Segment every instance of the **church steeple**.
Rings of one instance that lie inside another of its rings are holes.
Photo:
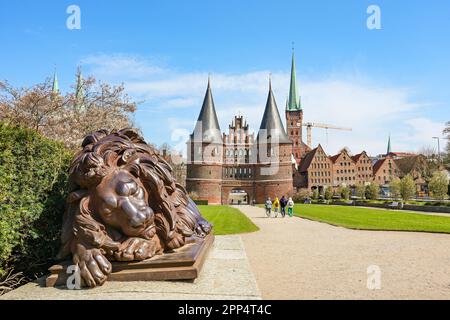
[[[389,134],[388,142],[387,151],[386,155],[389,155],[391,152],[391,139]]]
[[[52,93],[57,94],[59,93],[59,85],[57,75],[56,68],[54,74],[53,78]]]
[[[192,133],[191,138],[197,139],[197,142],[222,143],[222,137],[212,94],[210,81],[210,77],[208,77],[208,84],[203,103],[193,134]],[[198,141],[200,137],[202,141]]]
[[[83,89],[83,78],[81,70],[81,67],[79,67],[77,73],[77,78],[76,93],[76,97],[78,98],[82,98],[83,94],[84,94]]]
[[[269,91],[265,109],[263,117],[261,123],[258,135],[258,141],[261,130],[266,130],[267,137],[275,137],[272,135],[277,135],[277,139],[279,143],[291,143],[287,135],[282,122],[276,102],[272,91],[271,80],[269,80]]]
[[[286,110],[289,111],[297,111],[301,110],[301,106],[298,95],[297,94],[296,71],[295,61],[294,48],[292,54],[291,73],[290,84],[290,88],[287,106]]]
[[[84,82],[81,70],[81,67],[78,67],[77,76],[77,81],[75,97],[76,99],[76,107],[80,109],[84,108],[83,100],[84,98],[84,92],[83,85],[84,87]]]

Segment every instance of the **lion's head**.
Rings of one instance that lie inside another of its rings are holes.
[[[153,242],[152,249],[145,254],[139,253],[139,248],[134,248],[137,257],[146,258],[158,252],[167,251],[183,246],[186,237],[195,236],[203,237],[211,231],[211,225],[202,218],[197,208],[181,185],[175,181],[171,168],[150,145],[146,144],[136,131],[128,129],[118,131],[108,132],[104,129],[86,137],[82,144],[83,149],[75,156],[70,168],[69,187],[70,191],[63,223],[61,259],[71,254],[80,255],[79,251],[94,249],[100,250],[109,260],[122,257],[121,250],[125,251],[124,244],[135,238]]]

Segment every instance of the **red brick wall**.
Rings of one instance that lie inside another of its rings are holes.
[[[303,157],[306,152],[305,146],[302,139],[302,133],[303,111],[286,111],[286,123],[287,133],[289,138],[293,143],[292,149],[292,153],[297,160],[299,160]]]

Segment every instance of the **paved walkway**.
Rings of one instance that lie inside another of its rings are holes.
[[[112,299],[125,300],[141,299],[145,300],[168,299],[186,300],[197,299],[222,299],[227,300],[240,299],[262,299],[250,268],[240,236],[216,236],[214,244],[205,262],[199,277],[194,281],[160,281],[138,282],[106,282],[103,286],[92,289],[74,290],[69,290],[61,288],[48,288],[42,287],[43,279],[39,282],[27,284],[0,297],[0,300],[23,299],[68,300],[88,299],[97,300],[108,300]]]
[[[242,206],[238,208],[262,229],[258,232],[242,235],[247,254],[263,299],[450,299],[450,235],[404,232],[364,231],[352,230],[298,218],[265,218],[264,209],[250,206]],[[367,270],[371,265],[379,266],[381,273],[381,289],[371,290],[367,288],[368,277]]]

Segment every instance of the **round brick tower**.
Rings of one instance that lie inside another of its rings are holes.
[[[195,192],[201,200],[208,200],[208,204],[221,204],[222,184],[223,146],[222,135],[220,129],[216,113],[210,85],[210,81],[208,78],[208,86],[200,113],[193,132],[187,144],[187,165],[186,188],[188,192]]]
[[[270,82],[269,87],[269,92],[265,110],[258,134],[257,141],[257,154],[258,158],[255,175],[256,201],[262,204],[269,196],[272,200],[276,197],[289,196],[293,194],[293,180],[292,171],[293,169],[291,160],[292,152],[292,142],[287,135],[284,128],[272,90]]]

